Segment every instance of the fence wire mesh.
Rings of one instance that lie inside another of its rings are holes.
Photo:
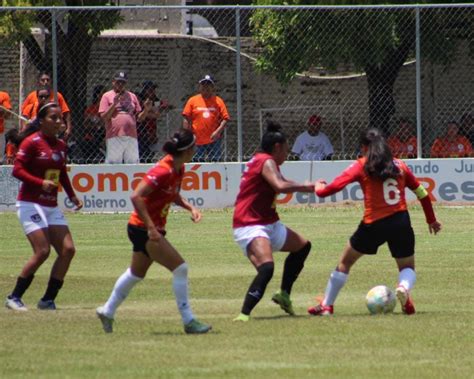
[[[66,127],[72,132],[68,140],[71,163],[103,163],[115,148],[124,154],[133,147],[120,138],[118,144],[109,144],[111,138],[119,136],[121,132],[110,133],[111,125],[98,113],[103,94],[114,89],[113,80],[119,72],[126,72],[128,79],[124,89],[135,94],[142,108],[151,101],[151,107],[145,119],[138,119],[139,112],[131,111],[129,98],[118,110],[129,114],[125,132],[138,144],[140,162],[152,162],[163,155],[160,148],[171,133],[183,124],[182,112],[189,99],[200,92],[198,81],[208,74],[215,79],[215,92],[224,101],[230,116],[217,156],[202,156],[203,160],[237,161],[246,160],[256,151],[267,120],[280,122],[288,137],[293,159],[354,159],[359,153],[358,136],[368,125],[382,129],[388,138],[395,154],[404,158],[448,156],[467,156],[474,142],[474,81],[474,5],[446,7],[240,7],[133,7],[33,9],[0,9],[0,90],[10,94],[14,112],[32,120],[45,98],[36,96],[27,114],[22,106],[29,94],[43,89],[39,81],[41,72],[49,72],[52,82],[43,82],[65,100],[70,110],[64,109]],[[6,120],[6,129],[26,128],[13,116]],[[417,52],[417,38],[421,49]],[[421,85],[417,91],[417,77]]]

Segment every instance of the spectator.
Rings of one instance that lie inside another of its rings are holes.
[[[66,129],[64,133],[64,139],[67,140],[72,133],[72,126],[71,115],[70,110],[66,101],[61,93],[57,91],[57,102],[60,106],[64,121],[66,125]],[[50,90],[50,94],[48,99],[47,99],[46,103],[54,102],[54,94],[51,88],[51,77],[49,73],[42,71],[38,76],[37,87],[46,87]],[[25,108],[31,104],[35,103],[39,100],[37,96],[37,91],[31,91],[25,99],[22,105],[21,110],[22,114],[26,113],[25,112]]]
[[[394,133],[386,140],[394,157],[402,159],[409,159],[417,157],[417,139],[412,126],[408,119],[402,118],[401,117],[398,127]]]
[[[462,115],[460,122],[460,134],[466,137],[469,141],[470,142],[472,147],[474,148],[474,117],[472,113],[466,113]]]
[[[37,88],[36,93],[36,101],[25,106],[22,110],[22,116],[31,121],[28,122],[22,121],[21,125],[21,133],[31,126],[38,128],[39,126],[38,122],[37,117],[38,110],[46,104],[50,102],[50,97],[51,91],[49,87],[45,86],[41,86]],[[64,113],[63,118],[64,120]]]
[[[154,153],[153,146],[158,142],[157,129],[157,120],[160,116],[162,111],[168,108],[168,102],[165,100],[161,100],[157,97],[156,92],[157,85],[151,81],[144,81],[142,91],[137,95],[143,109],[145,100],[150,100],[152,103],[152,107],[144,120],[137,125],[139,149],[140,153],[140,161],[143,163],[150,163],[154,161]]]
[[[18,142],[19,134],[18,129],[14,128],[8,131],[5,135],[6,141],[6,159],[5,163],[8,165],[13,165],[15,162],[16,154],[18,150],[17,144]]]
[[[454,121],[450,121],[447,125],[447,132],[445,137],[440,137],[435,140],[431,149],[431,158],[447,158],[464,157],[468,157],[472,155],[472,147],[470,143],[467,138],[459,134],[459,125]]]
[[[128,78],[127,72],[119,71],[114,77],[112,81],[112,89],[104,94],[101,99],[99,107],[99,113],[101,117],[105,122],[106,136],[106,163],[139,163],[139,155],[137,135],[137,121],[140,122],[145,119],[152,106],[152,102],[148,100],[145,101],[143,111],[135,94],[125,89]]]
[[[84,128],[79,138],[79,147],[82,159],[84,159],[86,163],[100,163],[103,159],[103,152],[105,137],[105,127],[103,119],[100,117],[99,110],[100,101],[105,91],[105,86],[101,85],[98,85],[93,88],[92,99],[92,103],[84,110]]]
[[[3,164],[5,152],[5,134],[4,136],[5,129],[4,120],[9,118],[10,114],[4,109],[10,110],[12,109],[10,97],[8,93],[0,90],[0,106],[3,108],[0,108],[0,164]]]
[[[297,137],[292,149],[292,153],[296,155],[301,160],[307,161],[318,160],[316,161],[325,160],[331,160],[334,151],[330,141],[326,134],[320,131],[322,126],[322,121],[319,115],[314,114],[309,118],[307,123],[308,129]]]
[[[209,75],[207,75],[199,81],[199,94],[191,97],[187,102],[183,110],[182,114],[184,118],[183,123],[184,128],[192,130],[196,137],[196,142],[197,150],[193,160],[198,161],[220,161],[222,156],[221,143],[222,134],[227,123],[230,118],[225,103],[220,97],[215,95],[215,84],[214,79]]]

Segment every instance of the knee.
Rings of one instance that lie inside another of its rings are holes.
[[[60,254],[62,257],[71,259],[75,256],[76,250],[74,246],[65,246],[62,250]]]
[[[37,260],[41,263],[42,263],[45,261],[46,261],[50,254],[50,250],[49,246],[44,246],[46,247],[37,248],[35,249],[34,254]]]

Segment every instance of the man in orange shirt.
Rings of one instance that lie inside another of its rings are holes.
[[[197,150],[193,161],[220,161],[222,153],[221,146],[221,141],[222,133],[227,123],[230,118],[225,103],[220,97],[215,95],[215,84],[214,79],[209,75],[207,75],[199,81],[199,94],[191,97],[187,102],[182,113],[184,118],[183,125],[184,129],[191,129],[196,137],[196,142]]]
[[[432,146],[431,151],[431,158],[447,158],[468,157],[473,156],[473,152],[471,144],[467,138],[459,134],[459,127],[456,121],[449,121],[447,127],[447,132],[445,137],[440,137],[435,140]]]
[[[61,109],[61,112],[63,115],[66,126],[66,130],[64,133],[64,138],[66,139],[70,136],[72,132],[72,128],[71,115],[70,110],[63,96],[60,92],[57,92],[57,102]],[[40,72],[37,83],[38,87],[47,87],[51,90],[49,100],[48,102],[54,102],[54,93],[51,89],[51,76],[46,72]],[[25,99],[23,103],[21,109],[23,115],[27,110],[26,108],[31,104],[35,104],[38,100],[37,91],[31,91]]]
[[[4,120],[10,116],[10,113],[1,108],[0,109],[0,164],[3,164],[5,152],[5,129]],[[10,97],[8,93],[0,90],[0,106],[9,110],[12,109]]]
[[[398,129],[386,140],[394,157],[402,159],[409,159],[417,157],[417,139],[413,132],[412,126],[408,120],[402,117],[399,122]]]

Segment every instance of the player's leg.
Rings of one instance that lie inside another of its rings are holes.
[[[274,267],[273,256],[271,242],[269,237],[258,236],[252,239],[246,248],[247,256],[256,269],[257,273],[250,285],[246,294],[240,315],[234,320],[239,321],[248,321],[251,312],[264,295],[266,288],[273,275]]]
[[[57,254],[56,259],[52,267],[46,291],[38,303],[38,308],[45,310],[52,310],[56,309],[54,301],[60,289],[62,288],[65,276],[69,268],[71,262],[75,254],[75,248],[70,231],[67,225],[49,225],[49,231],[50,241]],[[59,213],[63,214],[58,210]]]
[[[415,236],[411,224],[408,212],[401,212],[393,217],[391,229],[391,238],[388,242],[389,248],[393,257],[395,258],[399,271],[399,278],[396,290],[396,295],[400,302],[403,313],[410,315],[415,313],[415,307],[410,294],[416,281],[415,262]]]
[[[7,298],[5,302],[5,306],[10,309],[21,311],[27,310],[21,299],[33,280],[35,273],[38,269],[48,257],[50,252],[50,242],[49,238],[47,218],[42,207],[37,204],[28,202],[20,202],[17,211],[17,215],[29,242],[33,250],[33,254],[24,265],[13,290]]]
[[[152,241],[148,241],[146,245],[147,250],[151,258],[158,263],[165,267],[173,273],[173,280],[172,284],[178,309],[182,318],[185,332],[193,334],[205,333],[212,329],[211,325],[203,323],[196,319],[192,311],[189,300],[188,281],[188,265],[174,247],[169,242],[164,236],[158,242]]]
[[[308,313],[315,315],[329,315],[333,313],[333,307],[336,299],[339,293],[347,281],[349,273],[351,268],[359,258],[364,255],[353,248],[349,242],[344,250],[336,269],[332,272],[328,281],[323,300],[320,303],[313,307],[308,308]]]
[[[283,245],[278,250],[290,252],[285,261],[280,291],[274,294],[272,300],[276,303],[286,312],[291,315],[295,315],[290,298],[292,287],[298,277],[304,266],[305,261],[311,249],[311,243],[303,237],[289,228],[280,223],[276,223],[274,228],[278,229],[284,226],[286,238]],[[282,234],[282,232],[278,232],[278,236]],[[276,251],[277,246],[273,247]]]

